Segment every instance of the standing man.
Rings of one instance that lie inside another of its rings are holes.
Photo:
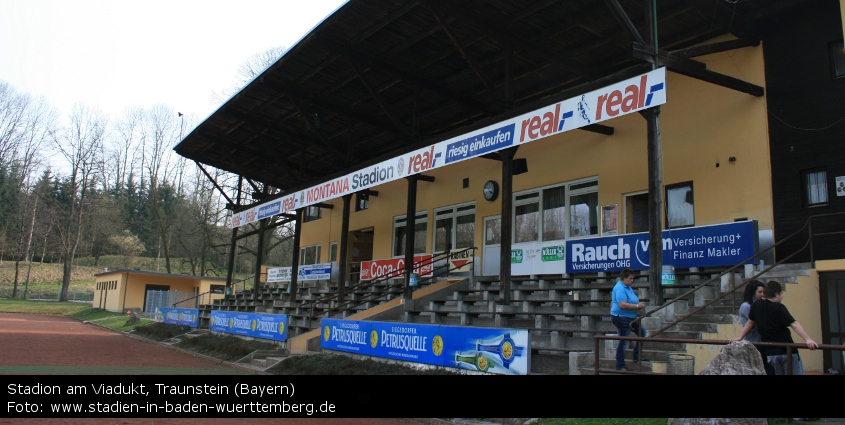
[[[634,281],[634,270],[627,268],[621,272],[618,280],[612,291],[611,321],[616,327],[619,336],[628,336],[631,330],[635,331],[635,335],[642,337],[647,336],[646,330],[642,328],[641,321],[631,323],[637,316],[637,310],[646,307],[644,303],[640,302],[634,291],[631,287]],[[616,352],[616,370],[628,371],[629,369],[625,366],[624,357],[627,341],[620,339]],[[635,341],[633,348],[633,353],[632,360],[637,363],[639,352],[639,341]]]
[[[742,340],[756,325],[762,342],[794,343],[791,335],[790,328],[798,334],[806,343],[807,347],[811,350],[818,348],[818,344],[812,340],[797,320],[793,318],[787,308],[781,302],[784,296],[781,284],[776,281],[769,281],[766,285],[764,291],[764,298],[753,303],[749,312],[749,318],[739,337],[731,339],[731,342]],[[787,374],[787,352],[786,347],[764,347],[763,351],[765,360],[774,367],[775,374],[782,375]],[[802,362],[797,350],[792,355],[792,375],[804,375],[805,373]]]

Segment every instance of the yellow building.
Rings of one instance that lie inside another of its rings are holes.
[[[193,299],[202,304],[211,304],[212,300],[223,299],[226,279],[213,277],[162,273],[137,270],[129,270],[123,269],[96,274],[93,301],[93,307],[113,311],[132,311],[153,314],[154,311],[146,311],[147,291],[178,291],[187,295],[190,300],[175,307],[188,308],[196,308],[198,304]]]

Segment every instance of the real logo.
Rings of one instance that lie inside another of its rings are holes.
[[[624,93],[619,90],[614,90],[608,93],[598,96],[597,100],[596,117],[597,121],[602,119],[603,111],[609,117],[614,117],[622,113],[627,113],[632,111],[650,106],[654,93],[665,88],[662,82],[651,86],[646,97],[647,81],[647,75],[641,76],[639,86],[632,84],[625,88]]]

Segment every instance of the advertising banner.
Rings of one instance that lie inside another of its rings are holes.
[[[279,267],[277,268],[267,268],[267,283],[278,282],[291,282],[291,267]]]
[[[198,327],[198,309],[174,308],[165,308],[157,307],[155,314],[155,321],[164,323],[184,326],[188,326],[194,328]]]
[[[268,216],[283,213],[357,192],[389,182],[514,146],[542,139],[560,133],[590,125],[666,103],[665,68],[659,68],[645,74],[627,79],[594,91],[576,96],[494,124],[413,151],[306,189],[257,205],[233,215],[230,224],[233,228],[248,224]]]
[[[211,314],[209,330],[216,332],[221,332],[250,337],[280,341],[285,341],[287,336],[287,315],[264,314],[258,313],[244,313],[225,311],[213,310]]]
[[[371,350],[370,354],[374,356],[434,365],[442,365],[441,344],[434,341],[439,338],[440,325],[424,325],[407,323],[387,322],[371,322],[372,329],[371,334]]]
[[[323,264],[302,265],[298,267],[298,281],[330,280],[331,275],[332,263],[325,263]]]
[[[528,331],[523,329],[505,329],[385,322],[360,321],[324,318],[321,322],[322,331],[321,348],[405,361],[498,374],[526,375],[530,370],[530,336]]]
[[[321,263],[323,264],[303,265],[299,266],[297,280],[299,282],[307,281],[330,280],[332,271],[333,263]],[[291,282],[292,267],[267,268],[267,283],[280,282]]]
[[[670,230],[663,231],[662,243],[663,253],[663,264],[681,268],[717,266],[731,266],[746,261],[751,262],[757,247],[757,228],[755,220]],[[649,266],[649,255],[648,250],[649,236],[647,232],[633,234],[566,241],[566,273],[591,272],[611,272],[629,268],[636,270],[647,270]]]
[[[540,242],[531,242],[514,244],[511,253],[511,272],[515,275],[546,274],[559,274],[565,272],[566,258],[566,248],[563,240],[558,241]]]
[[[444,346],[444,366],[498,374],[527,375],[530,370],[530,335],[528,331],[523,329],[507,329],[452,326],[442,325],[440,331]]]
[[[404,276],[405,258],[401,258],[395,258],[370,261],[365,261],[361,262],[360,279],[362,281],[371,280],[377,278],[398,278]],[[414,272],[421,276],[431,276],[433,271],[432,255],[427,254],[425,255],[418,255],[414,257],[414,264],[424,263],[422,267],[418,266],[414,268]]]
[[[370,355],[372,346],[377,344],[377,335],[371,335],[372,327],[372,322],[325,318],[321,318],[322,335],[321,344],[322,348],[359,354]]]

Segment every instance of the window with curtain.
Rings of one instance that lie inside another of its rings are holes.
[[[686,182],[673,185],[666,185],[666,221],[668,229],[694,226],[694,191],[692,182]]]
[[[828,195],[826,171],[821,169],[802,170],[803,192],[803,201],[804,207],[810,208],[828,205]]]
[[[565,195],[566,191],[565,185],[556,187],[550,188],[543,190],[543,215],[542,224],[544,241],[557,240],[565,239],[566,231],[566,199]]]

